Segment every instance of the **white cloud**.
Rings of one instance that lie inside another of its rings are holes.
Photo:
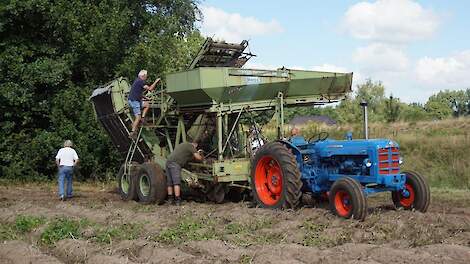
[[[254,17],[245,17],[237,13],[228,13],[221,9],[209,6],[200,6],[203,16],[203,20],[201,30],[204,35],[218,39],[222,39],[229,42],[239,42],[244,39],[248,39],[253,36],[273,34],[282,32],[283,30],[282,26],[274,19],[268,22],[260,20]]]
[[[250,69],[259,69],[274,70],[281,67],[278,66],[275,66],[270,64],[266,64],[253,62],[250,59],[243,67],[243,68]]]
[[[396,72],[403,71],[407,69],[409,65],[409,60],[406,54],[398,47],[391,45],[380,43],[373,43],[365,47],[361,47],[356,50],[353,54],[353,61],[361,66],[364,71],[369,72]]]
[[[343,67],[331,64],[324,63],[326,64],[318,65],[312,67],[312,70],[316,71],[333,72],[339,72],[343,73],[352,72]]]
[[[301,70],[306,70],[306,68],[302,66],[294,65],[293,66],[287,65],[281,65],[281,64],[276,66],[271,64],[267,64],[254,62],[250,60],[245,64],[243,68],[248,69],[256,69],[271,70],[275,70],[283,67],[288,69]]]
[[[423,83],[439,89],[462,89],[470,86],[470,50],[465,50],[452,56],[435,58],[425,57],[418,60],[416,67],[416,73],[419,81]]]
[[[360,2],[350,7],[345,14],[343,21],[343,28],[354,37],[360,39],[383,42],[404,43],[419,39],[427,38],[433,35],[437,29],[439,24],[439,17],[433,11],[423,8],[419,3],[409,0],[379,0],[375,2]]]

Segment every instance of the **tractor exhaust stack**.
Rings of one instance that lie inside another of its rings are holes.
[[[363,108],[363,118],[364,132],[364,136],[367,141],[369,139],[368,130],[368,110],[367,112],[368,103],[364,100],[362,100],[360,104]]]

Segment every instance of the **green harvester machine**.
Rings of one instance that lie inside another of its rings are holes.
[[[188,70],[167,74],[164,78],[165,84],[148,94],[150,106],[145,122],[141,125],[137,140],[133,140],[129,137],[133,116],[127,103],[127,98],[130,88],[129,82],[123,78],[118,78],[94,91],[91,98],[99,121],[111,138],[113,143],[122,155],[124,161],[117,176],[121,197],[125,200],[137,200],[143,203],[162,203],[166,197],[166,189],[165,166],[166,158],[178,144],[189,140],[196,141],[205,153],[205,161],[201,163],[190,163],[182,172],[183,194],[195,194],[215,202],[222,202],[227,196],[240,197],[244,193],[250,193],[253,155],[266,141],[258,124],[254,121],[257,114],[273,113],[277,126],[277,139],[284,139],[284,111],[285,107],[300,106],[311,107],[340,101],[351,91],[352,73],[340,73],[298,70],[283,68],[272,70],[247,69],[242,67],[254,55],[245,51],[248,45],[247,41],[237,44],[219,42],[207,38]]]

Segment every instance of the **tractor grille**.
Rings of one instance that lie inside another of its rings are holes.
[[[398,174],[400,170],[399,165],[399,157],[400,159],[399,150],[397,147],[390,147],[388,148],[381,148],[378,150],[379,160],[379,174]]]

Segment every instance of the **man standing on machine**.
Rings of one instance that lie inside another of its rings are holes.
[[[159,78],[152,84],[150,86],[145,84],[145,82],[147,79],[147,70],[141,70],[138,75],[138,76],[133,83],[128,97],[128,102],[131,109],[135,117],[135,119],[132,125],[132,130],[130,134],[131,139],[137,137],[137,128],[141,119],[145,118],[146,113],[149,109],[149,103],[146,101],[143,102],[142,99],[144,91],[152,91],[155,89],[156,85],[160,80]],[[142,105],[143,107],[143,111],[141,114]]]

